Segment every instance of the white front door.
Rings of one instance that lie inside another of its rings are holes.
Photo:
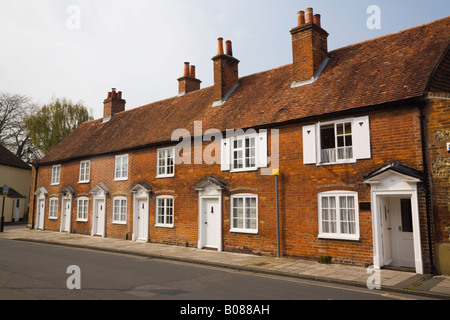
[[[146,227],[145,229],[147,210],[147,200],[138,200],[137,203],[137,212],[136,217],[137,221],[135,225],[136,227],[135,236],[136,240],[141,241],[145,241],[147,240],[146,233]]]
[[[396,240],[397,246],[397,251],[394,263],[400,266],[411,267],[411,268],[415,267],[414,248],[413,227],[412,220],[411,199],[395,198],[394,201],[395,214],[393,216],[393,236]]]
[[[39,199],[38,201],[38,205],[36,219],[36,224],[35,228],[38,229],[42,229],[43,231],[45,212],[45,199]]]
[[[20,220],[20,199],[17,199],[16,201],[15,214],[14,221],[17,222]]]
[[[389,265],[392,263],[391,246],[391,234],[392,226],[391,228],[389,209],[388,205],[388,201],[380,197],[379,205],[380,219],[382,227],[383,232],[382,233],[382,237],[383,253],[382,255],[384,259],[384,265]]]
[[[63,200],[62,220],[61,222],[62,224],[62,231],[64,232],[68,232],[70,231],[71,213],[71,200]]]
[[[94,217],[93,221],[94,227],[93,236],[97,235],[104,236],[104,232],[105,214],[105,201],[103,200],[96,200],[96,204],[94,212]]]
[[[384,243],[384,257],[385,265],[389,265],[415,268],[413,228],[412,217],[411,199],[409,198],[391,197],[383,199],[383,222],[385,222]]]
[[[204,247],[213,248],[218,249],[220,244],[220,239],[221,235],[220,224],[221,215],[220,212],[219,199],[204,199],[202,208],[203,220],[203,231]]]

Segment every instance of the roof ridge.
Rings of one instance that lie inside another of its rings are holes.
[[[447,19],[450,19],[450,16],[447,16],[447,17],[436,20],[416,26],[394,32],[377,37],[370,39],[365,40],[342,47],[333,50],[328,52],[330,53],[344,49],[350,48],[356,46],[370,42],[378,40],[403,33],[405,32],[409,32],[412,30],[426,27],[427,26],[437,23],[439,23]]]

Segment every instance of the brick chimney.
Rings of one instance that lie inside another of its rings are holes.
[[[290,30],[292,37],[294,76],[294,85],[315,80],[321,68],[327,59],[328,49],[327,42],[328,34],[325,30],[321,28],[321,18],[319,14],[313,15],[313,8],[306,8],[306,15],[304,11],[298,12],[298,26]]]
[[[111,118],[115,114],[121,112],[125,110],[125,107],[126,101],[122,99],[122,93],[120,90],[118,93],[114,87],[111,92],[108,92],[108,97],[104,101],[104,111],[103,120]]]
[[[178,79],[179,85],[179,95],[181,95],[194,91],[199,90],[200,88],[201,81],[197,79],[196,80],[195,70],[195,66],[191,65],[191,67],[189,62],[185,62],[184,72],[183,77],[182,77]]]
[[[223,42],[223,38],[218,38],[218,51],[217,55],[212,58],[214,65],[214,98],[216,102],[224,102],[226,97],[235,86],[237,84],[239,76],[238,73],[238,65],[240,61],[233,57],[232,46],[231,40],[226,41],[226,53],[224,53]]]

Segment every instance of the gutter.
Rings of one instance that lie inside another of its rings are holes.
[[[32,222],[31,229],[34,229],[35,227],[35,210],[36,212],[35,203],[36,205],[35,193],[37,189],[37,185],[38,169],[39,167],[37,162],[33,162],[33,165],[35,169],[35,178],[33,196],[32,214]]]

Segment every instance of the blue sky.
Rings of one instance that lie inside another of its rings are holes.
[[[298,11],[311,7],[322,16],[322,26],[329,34],[328,45],[331,50],[430,22],[450,15],[450,0],[413,1],[397,0],[343,0],[339,1],[325,0],[304,1],[284,0],[163,0],[0,0],[0,91],[25,95],[42,104],[49,102],[53,97],[65,97],[76,102],[81,101],[92,110],[95,118],[102,117],[103,101],[112,87],[122,90],[128,109],[178,95],[178,79],[182,74],[185,60],[196,66],[197,76],[202,82],[202,88],[213,85],[213,67],[211,59],[217,52],[217,37],[233,41],[234,56],[241,61],[239,68],[240,77],[291,63],[292,58],[290,29],[296,26]],[[365,24],[370,15],[366,11],[370,5],[377,5],[381,10],[381,29],[369,30]],[[73,5],[79,12],[72,11]]]

